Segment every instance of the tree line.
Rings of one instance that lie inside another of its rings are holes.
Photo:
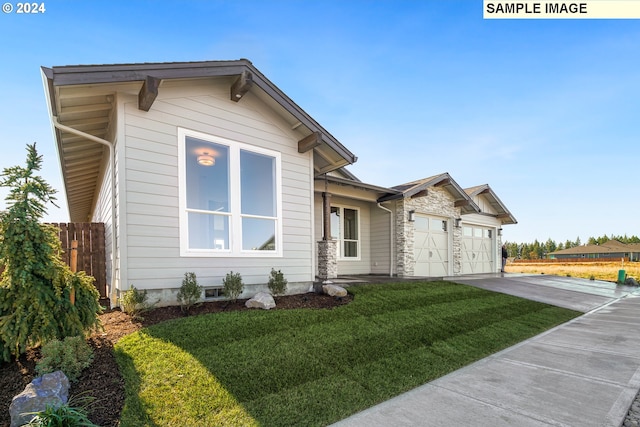
[[[568,240],[558,243],[550,238],[545,242],[541,242],[536,239],[533,243],[528,243],[504,242],[509,257],[515,258],[532,260],[545,258],[550,253],[561,250],[576,247],[582,245],[581,239],[578,236],[575,241]],[[612,234],[611,236],[604,235],[600,237],[590,237],[586,244],[591,245],[597,245],[605,243],[610,240],[616,240],[626,244],[633,243],[640,243],[640,238],[634,235],[629,238],[626,234],[623,236],[616,236]]]

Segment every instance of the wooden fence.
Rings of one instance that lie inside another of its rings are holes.
[[[106,265],[105,236],[104,223],[50,223],[59,229],[59,238],[61,242],[63,251],[62,258],[67,265],[70,265],[71,244],[73,240],[78,240],[77,257],[77,271],[83,271],[95,278],[95,285],[100,294],[101,298],[107,298],[106,283]]]
[[[77,257],[77,271],[83,271],[87,274],[95,278],[95,285],[100,294],[101,299],[107,298],[106,283],[106,260],[104,223],[47,223],[60,229],[58,235],[61,242],[63,252],[61,258],[67,265],[71,266],[71,244],[73,240],[78,240]],[[0,274],[4,268],[0,266]]]
[[[568,258],[541,259],[530,260],[524,259],[515,259],[510,262],[515,263],[520,263],[527,264],[538,263],[542,264],[547,263],[553,264],[554,263],[602,263],[619,262],[623,261],[625,262],[629,262],[629,257],[604,257],[598,258],[578,257],[572,258],[566,257]]]

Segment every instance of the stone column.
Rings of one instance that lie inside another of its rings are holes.
[[[322,240],[317,242],[318,244],[318,275],[321,280],[325,280],[337,278],[338,267],[337,262],[337,240]]]

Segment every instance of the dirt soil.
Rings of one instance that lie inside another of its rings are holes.
[[[88,341],[94,349],[94,359],[90,367],[84,370],[77,382],[71,385],[70,396],[91,396],[96,399],[89,414],[91,421],[102,427],[118,426],[120,413],[124,403],[124,380],[121,376],[112,351],[114,344],[121,338],[141,328],[167,320],[186,316],[179,307],[164,307],[154,309],[143,314],[144,319],[139,321],[134,320],[128,315],[117,309],[101,314],[100,317],[104,330],[91,336]],[[10,423],[9,406],[13,397],[21,392],[35,377],[35,365],[40,356],[39,349],[31,349],[17,360],[7,363],[0,362],[0,427],[8,427]],[[337,298],[314,293],[276,297],[276,310],[297,308],[328,309],[349,303],[352,299],[352,295],[342,298]],[[234,303],[224,301],[206,302],[192,308],[189,315],[194,315],[239,310],[249,310],[244,306],[245,300],[239,300]]]

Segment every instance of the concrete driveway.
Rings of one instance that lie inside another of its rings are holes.
[[[509,273],[448,278],[453,281],[548,303],[584,312],[582,316],[505,350],[334,424],[340,427],[435,426],[621,426],[640,387],[640,296],[636,295],[637,288],[619,287],[612,283],[546,275],[518,275]]]

